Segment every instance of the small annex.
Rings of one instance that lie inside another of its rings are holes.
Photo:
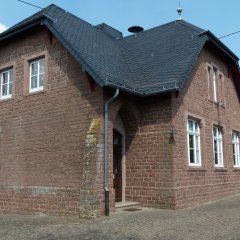
[[[125,37],[119,31],[104,23],[94,26],[55,5],[50,5],[0,34],[0,212],[7,213],[39,212],[53,214],[68,214],[84,216],[98,216],[115,211],[116,207],[131,203],[136,203],[146,207],[176,209],[194,206],[235,194],[240,193],[240,157],[239,148],[240,126],[240,79],[238,57],[211,32],[195,26],[183,20],[175,21]]]

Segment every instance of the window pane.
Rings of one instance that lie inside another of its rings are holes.
[[[12,94],[12,83],[9,83],[9,94]]]
[[[34,89],[32,88],[37,88],[37,76],[33,76],[35,77],[31,77],[31,88]]]
[[[192,149],[194,148],[194,141],[193,143],[194,139],[193,141],[194,136],[193,135],[189,135],[189,148]]]
[[[214,140],[214,146],[215,160],[215,164],[218,164],[218,153],[217,140]]]
[[[215,153],[215,163],[217,166],[218,162],[218,155],[216,151]]]
[[[189,120],[188,123],[188,129],[189,131],[193,131],[193,121]]]
[[[43,60],[41,60],[39,64],[40,64],[40,73],[44,73],[45,71],[45,61]]]
[[[31,76],[36,75],[37,75],[38,71],[38,64],[39,63],[35,62],[31,64]]]
[[[217,144],[217,140],[214,140],[214,151],[217,152],[218,151]]]
[[[218,137],[220,140],[221,142],[222,136],[221,131],[222,130],[218,129]]]
[[[237,135],[237,133],[233,133],[232,135],[232,139],[233,143],[239,143],[238,133]]]
[[[233,157],[234,165],[238,164],[237,163],[236,160],[236,156],[234,154]]]
[[[214,137],[217,137],[218,135],[218,129],[217,128],[213,128],[213,133]]]
[[[218,164],[222,165],[222,153],[219,153],[219,155]]]
[[[196,140],[195,143],[195,147],[198,151],[199,149],[199,136],[196,136],[195,139]]]
[[[199,126],[198,122],[194,122],[195,126],[195,132],[199,133],[197,132],[199,132]]]
[[[2,85],[2,95],[5,96],[7,95],[7,85],[5,84],[6,85]]]
[[[189,150],[190,159],[190,163],[194,163],[194,150],[192,149]]]
[[[42,86],[43,86],[44,78],[44,74],[40,74],[39,77],[39,87]]]
[[[11,69],[9,72],[9,82],[12,82],[13,78],[13,71]]]
[[[199,150],[196,150],[196,163],[199,163],[200,161],[200,154]]]
[[[6,72],[5,71],[2,75],[3,80],[2,81],[3,85],[4,84],[8,83],[8,73]]]

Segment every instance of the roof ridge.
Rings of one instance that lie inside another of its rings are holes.
[[[204,31],[207,31],[190,23],[184,20],[177,20],[178,22],[186,27],[191,29],[195,31],[198,31],[200,33]]]
[[[142,32],[137,33],[137,35],[145,33],[149,31],[151,31],[155,29],[165,27],[165,26],[179,23],[188,28],[194,31],[196,31],[200,33],[201,32],[205,31],[205,30],[198,27],[184,20],[173,20],[175,21],[171,21],[167,23],[154,27],[148,29]],[[123,37],[123,39],[130,38],[136,36],[136,34],[133,34]]]
[[[124,39],[134,37],[137,35],[145,33],[152,30],[156,29],[160,27],[165,27],[163,26],[169,25],[177,21],[172,21],[161,25],[150,28],[138,33],[125,36],[125,37],[122,38]]]

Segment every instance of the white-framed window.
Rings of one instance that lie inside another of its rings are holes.
[[[223,167],[223,149],[222,136],[222,132],[220,128],[218,127],[213,127],[213,138],[214,152],[214,156],[215,166],[218,167]]]
[[[45,75],[45,59],[43,58],[36,60],[32,62],[30,62],[30,79],[29,90],[30,92],[34,92],[38,91],[43,90]]]
[[[1,99],[5,99],[13,97],[12,96],[12,90],[13,74],[13,69],[9,69],[7,70],[6,70],[2,72],[1,73]]]
[[[239,147],[239,133],[235,132],[233,132],[232,135],[232,141],[233,151],[233,155],[234,167],[240,167],[240,162]]]
[[[201,166],[201,156],[200,137],[200,131],[199,122],[198,122],[194,120],[188,119],[187,126],[187,131],[188,149],[188,156],[189,166]]]
[[[209,98],[210,100],[220,104],[225,105],[225,102],[224,79],[223,75],[215,65],[211,65],[209,64],[207,65],[208,77],[208,90]]]
[[[216,103],[217,99],[217,69],[215,68],[213,68],[212,82],[212,86],[213,94],[212,92],[213,98],[213,99]]]

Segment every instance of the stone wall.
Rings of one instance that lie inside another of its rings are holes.
[[[178,96],[172,95],[173,103],[172,113],[173,123],[177,131],[176,139],[174,147],[174,182],[175,200],[176,208],[182,208],[196,205],[240,192],[240,173],[239,168],[234,167],[233,161],[232,144],[232,131],[240,131],[240,121],[239,100],[233,80],[228,75],[230,65],[210,51],[205,49],[200,55],[190,80],[184,90],[180,92]],[[198,119],[201,123],[200,135],[201,139],[201,143],[202,167],[189,167],[188,162],[187,137],[187,121],[188,117]],[[208,66],[214,64],[223,75],[224,81],[225,103],[212,101],[209,90],[208,73]],[[213,140],[212,131],[214,124],[223,128],[223,157],[224,167],[220,168],[215,167],[214,163]]]
[[[0,48],[0,71],[12,66],[14,75],[12,98],[0,101],[0,202],[0,211],[29,212],[45,212],[65,214],[84,214],[88,212],[93,215],[99,214],[102,202],[96,196],[100,183],[96,172],[101,171],[102,151],[102,108],[103,104],[102,89],[95,85],[95,91],[91,92],[89,88],[87,74],[82,71],[81,67],[54,37],[51,45],[46,30],[38,30],[38,31],[5,45]],[[29,94],[29,64],[31,60],[40,57],[45,57],[46,65],[44,91]]]

